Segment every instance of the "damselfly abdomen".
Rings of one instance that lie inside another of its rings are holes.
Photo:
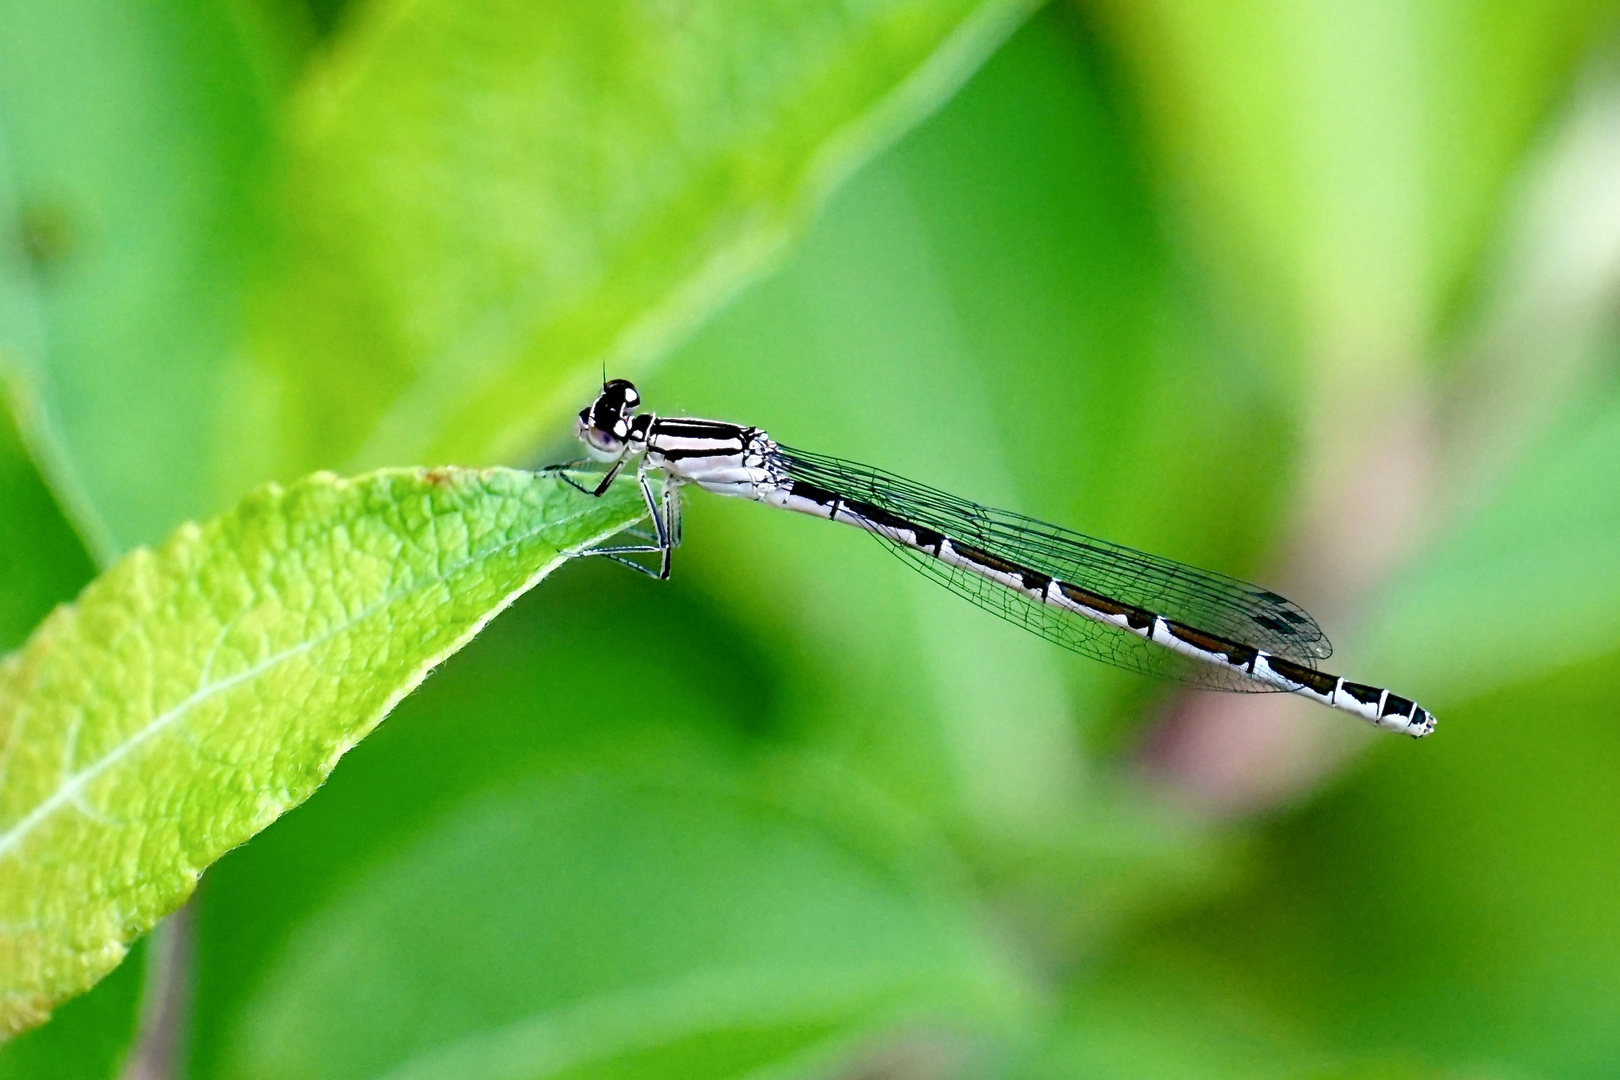
[[[631,382],[614,379],[579,416],[576,430],[592,458],[610,467],[590,493],[600,495],[627,464],[634,462],[655,532],[647,544],[594,549],[657,576],[668,577],[672,549],[680,543],[680,489],[687,484],[862,528],[920,570],[974,603],[1071,650],[1118,666],[1204,688],[1232,691],[1291,692],[1357,715],[1378,727],[1421,737],[1434,731],[1435,718],[1407,697],[1317,670],[1316,662],[1331,655],[1331,645],[1313,618],[1285,597],[1235,578],[1195,568],[1010,512],[985,507],[877,469],[780,445],[760,429],[704,419],[666,418],[638,411],[640,396]],[[656,571],[625,558],[639,552],[660,557]],[[662,474],[661,491],[655,496],[650,473]]]

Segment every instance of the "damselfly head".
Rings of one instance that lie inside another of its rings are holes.
[[[609,461],[621,458],[632,435],[632,419],[640,403],[639,394],[633,384],[622,378],[604,383],[599,395],[592,404],[580,412],[576,426],[576,434],[585,444],[590,455],[598,460]]]

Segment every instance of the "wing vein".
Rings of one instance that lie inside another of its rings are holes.
[[[876,468],[783,446],[778,449],[787,476],[880,508],[891,515],[987,550],[1002,559],[1237,644],[1250,646],[1312,668],[1331,653],[1331,645],[1315,620],[1295,604],[1273,592],[1231,576],[1190,566],[1005,510],[985,507]],[[1123,630],[1088,619],[939,560],[875,528],[872,533],[900,558],[971,602],[1067,648],[1131,670],[1215,689],[1265,691],[1273,688],[1253,682],[1224,667],[1194,662]]]

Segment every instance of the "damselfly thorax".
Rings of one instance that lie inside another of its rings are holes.
[[[1202,570],[1007,511],[988,508],[865,465],[782,446],[758,428],[702,419],[667,418],[639,411],[640,396],[631,382],[614,379],[579,416],[576,431],[591,457],[609,467],[596,486],[583,487],[569,475],[576,465],[554,467],[568,482],[593,495],[602,494],[626,466],[633,463],[654,530],[647,543],[590,549],[660,578],[668,578],[673,549],[680,543],[680,488],[689,484],[720,495],[741,497],[860,528],[925,574],[976,604],[1071,650],[1128,669],[1218,691],[1291,692],[1359,716],[1380,728],[1422,737],[1434,731],[1435,718],[1410,699],[1318,670],[1316,664],[1331,655],[1331,646],[1315,620],[1281,595],[1224,574]],[[637,553],[658,555],[656,570],[629,558]],[[656,495],[649,475],[663,477]]]

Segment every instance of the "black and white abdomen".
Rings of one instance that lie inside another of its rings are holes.
[[[1215,611],[1214,631],[1064,578],[1059,566],[1037,564],[1067,538],[1053,527],[1010,516],[965,503],[872,470],[853,476],[858,466],[835,461],[807,480],[793,450],[778,452],[785,476],[753,496],[774,506],[861,528],[911,556],[911,562],[965,597],[1064,646],[1141,670],[1216,689],[1268,689],[1295,693],[1356,715],[1378,727],[1421,737],[1434,731],[1435,718],[1406,697],[1316,670],[1304,646],[1297,647],[1295,659],[1269,650],[1294,644],[1287,636],[1242,641],[1242,625],[1234,632],[1219,620],[1231,618],[1218,603],[1233,592],[1274,602],[1261,612],[1292,611],[1286,600],[1248,585],[1176,565],[1173,579],[1182,592],[1201,587],[1216,599],[1203,612]],[[1197,669],[1177,669],[1100,638],[1075,622],[1034,617],[1031,609],[1051,609],[1149,644],[1166,656],[1195,661]],[[1122,556],[1126,569],[1114,582],[1129,585],[1148,563],[1140,552]],[[1074,544],[1089,554],[1101,549],[1102,542],[1078,537]],[[954,536],[940,515],[956,513]],[[1077,577],[1088,565],[1077,561],[1069,573]],[[996,586],[991,592],[974,586],[974,579]]]
[[[762,500],[781,483],[780,466],[774,468],[776,445],[761,429],[705,420],[658,418],[651,426],[647,448],[648,466],[663,470],[678,481],[692,483],[717,494]]]
[[[780,446],[758,428],[696,418],[665,418],[639,410],[639,393],[627,380],[612,380],[579,416],[575,428],[591,456],[611,466],[591,489],[567,475],[579,462],[558,468],[562,479],[588,495],[603,496],[627,463],[639,462],[636,478],[656,534],[645,544],[590,549],[663,579],[669,577],[670,553],[681,540],[679,488],[687,484],[856,527],[878,538],[904,561],[976,605],[1082,655],[1206,689],[1291,692],[1358,716],[1379,727],[1421,737],[1434,731],[1435,718],[1408,698],[1318,670],[1315,661],[1331,656],[1331,647],[1314,618],[1281,595],[1226,575],[1192,567],[1011,512],[987,507],[859,463]],[[657,572],[623,556],[641,552],[661,555]],[[663,474],[663,492],[655,494],[648,472]]]

